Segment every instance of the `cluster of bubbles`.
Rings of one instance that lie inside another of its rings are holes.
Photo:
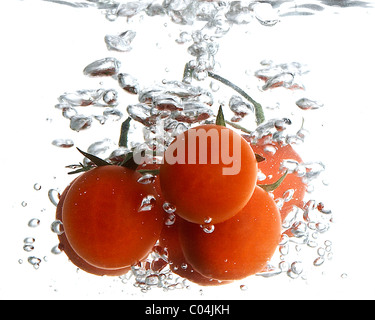
[[[127,106],[126,114],[141,127],[142,137],[141,141],[129,139],[129,145],[121,147],[106,139],[92,143],[86,152],[95,155],[107,155],[107,159],[113,162],[119,161],[132,150],[163,152],[176,136],[198,123],[211,123],[215,121],[214,104],[214,94],[218,89],[212,85],[209,90],[192,84],[194,80],[203,81],[216,66],[215,56],[219,49],[217,40],[227,34],[234,24],[246,24],[256,21],[266,26],[272,26],[278,23],[284,5],[278,1],[271,3],[252,1],[213,2],[189,0],[135,1],[122,2],[106,0],[91,0],[88,2],[70,3],[75,6],[95,6],[104,11],[107,19],[114,20],[121,17],[130,18],[142,14],[150,16],[166,16],[175,23],[183,25],[202,24],[199,29],[190,33],[182,32],[176,42],[188,45],[187,50],[194,59],[188,62],[182,81],[165,81],[151,87],[143,87],[134,76],[121,71],[121,60],[109,57],[91,62],[82,70],[85,75],[91,77],[107,77],[116,80],[120,90],[137,97],[138,102]],[[321,202],[311,199],[301,208],[296,207],[283,222],[283,231],[278,252],[265,270],[258,276],[269,277],[284,274],[293,279],[307,277],[305,272],[307,260],[301,258],[303,250],[315,250],[312,266],[319,267],[332,258],[332,242],[325,237],[332,224],[332,212]],[[59,98],[56,107],[69,122],[70,129],[77,132],[90,129],[96,119],[101,125],[111,119],[118,122],[125,115],[119,108],[119,91],[100,88],[63,93]],[[119,278],[125,283],[131,282],[145,293],[155,287],[170,290],[189,288],[189,282],[175,275],[170,267],[167,252],[157,244],[147,259],[132,267],[130,272]],[[275,65],[272,61],[263,61],[261,69],[255,72],[255,76],[265,82],[261,89],[265,91],[280,87],[290,90],[304,90],[301,78],[307,71],[305,66],[296,62]],[[250,136],[253,141],[270,134],[273,140],[287,144],[303,143],[307,132],[302,126],[296,133],[289,133],[290,120],[285,118],[269,119],[251,131],[238,126],[237,129]],[[286,160],[282,166],[304,178],[307,185],[320,177],[325,168],[324,163],[298,163]],[[105,44],[109,51],[127,52],[132,50],[132,42],[136,35],[136,31],[128,30],[117,35],[105,35]],[[246,116],[254,113],[254,104],[234,94],[227,103],[233,115],[231,124],[237,124]],[[322,109],[323,103],[309,98],[301,98],[295,103],[302,110]],[[172,204],[164,203],[163,207],[167,217],[166,224],[174,224],[176,208]],[[71,139],[54,139],[52,145],[62,148],[69,148],[75,145]],[[26,237],[23,244],[23,251],[33,253],[36,238]],[[147,195],[140,205],[140,211],[149,210],[156,200]],[[55,220],[49,228],[56,235],[64,233],[61,221]],[[52,204],[57,206],[59,199],[58,190],[50,189],[47,194]],[[30,255],[27,260],[37,270],[43,259]],[[145,174],[138,183],[154,183],[154,174]],[[288,192],[283,199],[276,199],[280,207],[294,194]],[[30,228],[38,227],[41,220],[34,218],[27,223]],[[81,109],[95,107],[96,113],[87,115]],[[50,250],[55,256],[62,252],[57,244]],[[214,226],[206,227],[205,232],[214,232]],[[39,191],[42,187],[35,183],[34,190]],[[241,290],[247,290],[247,285],[241,285]],[[131,138],[134,126],[128,131]],[[304,10],[315,8],[304,6]],[[28,203],[21,203],[25,208]],[[156,162],[162,159],[151,159]]]

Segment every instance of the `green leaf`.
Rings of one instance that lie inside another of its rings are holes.
[[[77,149],[78,151],[87,158],[95,164],[95,165],[100,166],[104,166],[111,165],[111,164],[100,158],[96,156],[83,151],[78,148]]]
[[[262,156],[256,153],[255,152],[255,156],[258,164],[259,163],[262,162],[266,160],[267,159]]]
[[[131,152],[127,154],[124,159],[120,166],[125,167],[132,170],[136,170],[138,168],[138,164],[134,161],[133,152]]]
[[[136,171],[140,173],[143,175],[147,174],[158,175],[160,173],[160,169],[141,169]]]
[[[252,97],[239,87],[228,80],[210,71],[208,71],[208,76],[226,85],[234,90],[244,97],[247,100],[254,105],[255,111],[256,121],[257,125],[259,125],[265,121],[264,111],[263,110],[262,105],[253,99]]]
[[[276,190],[281,184],[287,175],[288,173],[288,171],[286,171],[283,176],[274,183],[273,184],[261,185],[257,185],[266,191],[269,192]]]
[[[253,133],[249,130],[241,126],[236,123],[234,123],[230,121],[225,121],[227,125],[228,124],[233,127],[240,130],[245,133],[250,134],[251,134]]]
[[[226,127],[226,123],[224,118],[223,109],[222,111],[222,106],[220,105],[218,113],[216,119],[216,125],[218,125]]]
[[[78,174],[79,173],[86,172],[92,169],[92,167],[88,166],[82,166],[82,167],[74,171],[68,172],[68,175]]]
[[[119,147],[123,147],[128,148],[128,135],[130,127],[131,118],[129,117],[122,123],[120,136],[119,141]]]

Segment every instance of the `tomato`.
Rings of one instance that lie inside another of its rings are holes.
[[[152,185],[137,182],[142,175],[134,171],[120,166],[101,166],[84,173],[70,187],[63,204],[62,215],[64,228],[67,239],[74,251],[89,264],[102,269],[117,269],[129,267],[148,255],[158,238],[164,223],[163,219],[164,215],[156,204],[157,195]]]
[[[67,256],[72,263],[80,269],[88,273],[100,276],[120,276],[126,274],[130,269],[130,267],[113,270],[101,269],[89,264],[78,255],[73,249],[69,243],[65,234],[66,233],[61,233],[63,234],[58,235],[59,242],[59,247]],[[61,195],[56,211],[56,219],[63,223],[62,214],[62,209],[65,198],[71,185],[69,185],[64,191]]]
[[[285,161],[290,160],[298,162],[299,164],[303,162],[300,156],[298,155],[290,144],[283,145],[281,142],[274,142],[269,135],[261,139],[257,143],[252,145],[254,152],[264,157],[265,161],[258,163],[258,167],[262,177],[261,181],[258,181],[258,184],[271,184],[277,181],[287,170],[283,163]],[[273,191],[274,199],[280,198],[285,200],[280,212],[282,220],[294,209],[294,206],[300,207],[303,205],[303,201],[306,191],[306,185],[303,180],[303,177],[299,176],[295,171],[287,175],[279,187]]]
[[[176,274],[190,281],[203,286],[215,286],[229,283],[226,281],[220,281],[210,278],[206,277],[202,275],[192,268],[192,267],[186,260],[183,254],[179,238],[178,225],[181,218],[177,217],[173,225],[168,225],[164,226],[160,237],[159,242],[160,246],[167,250],[168,256],[168,261],[170,265],[171,270]]]
[[[257,163],[254,153],[248,143],[239,135],[230,129],[217,125],[202,125],[188,130],[176,137],[175,141],[167,148],[164,157],[164,161],[160,168],[160,184],[163,195],[168,202],[176,206],[178,215],[184,219],[197,224],[203,224],[210,222],[215,224],[229,219],[245,206],[254,191],[257,179]]]
[[[187,221],[181,220],[179,227],[181,246],[186,259],[191,265],[196,270],[204,276],[220,280],[238,280],[262,271],[270,260],[279,244],[281,232],[281,221],[279,211],[274,201],[270,195],[260,187],[256,187],[252,197],[245,207],[232,218],[221,223],[216,224],[213,233],[205,233],[200,226]]]

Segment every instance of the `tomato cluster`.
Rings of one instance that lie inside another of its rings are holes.
[[[156,244],[166,251],[171,270],[178,275],[201,285],[220,285],[261,272],[273,255],[279,243],[281,232],[281,223],[290,206],[299,205],[305,191],[301,177],[288,174],[279,188],[270,193],[257,184],[260,170],[267,178],[266,182],[272,184],[283,175],[282,161],[289,159],[301,160],[291,147],[269,142],[253,145],[231,129],[218,125],[202,125],[186,131],[178,136],[166,150],[163,163],[159,166],[153,165],[151,169],[160,171],[152,183],[144,184],[139,182],[142,175],[139,171],[146,167],[131,168],[115,165],[102,165],[83,173],[68,186],[61,197],[56,216],[63,223],[64,233],[59,236],[61,247],[76,266],[90,273],[98,275],[120,275],[126,273],[131,267],[147,257]],[[167,216],[163,206],[166,202],[176,207],[174,224],[165,223]],[[294,189],[292,196],[285,200],[281,213],[274,199],[286,197]],[[263,156],[265,161],[257,160],[256,154]],[[271,144],[275,152],[269,153]]]

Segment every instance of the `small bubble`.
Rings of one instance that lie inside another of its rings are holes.
[[[35,238],[29,237],[28,237],[24,239],[24,243],[27,244],[33,244],[35,242]]]
[[[284,256],[287,255],[288,255],[289,251],[289,245],[287,244],[280,246],[279,249],[280,254]]]
[[[34,268],[35,269],[39,269],[41,261],[42,260],[34,256],[30,256],[29,258],[28,256],[28,261]]]
[[[27,252],[30,252],[34,250],[34,246],[30,244],[26,244],[23,246],[23,250]]]
[[[317,249],[317,253],[320,257],[324,257],[325,253],[325,249],[321,247]]]
[[[293,189],[289,189],[285,191],[283,195],[284,202],[286,202],[290,201],[293,197],[295,190]]]
[[[55,245],[57,246],[52,247],[51,252],[52,254],[57,255],[61,254],[62,252],[62,251],[59,246],[60,245]]]
[[[60,148],[70,148],[74,146],[74,144],[73,140],[69,139],[56,139],[52,141],[52,145],[53,145]],[[70,116],[67,114],[67,110],[65,110],[64,115],[66,117],[70,117],[69,119],[73,117],[74,116]]]
[[[289,269],[289,265],[288,262],[284,261],[282,261],[279,263],[279,267],[282,272],[284,272],[288,270]]]
[[[22,201],[21,205],[22,207],[26,207],[28,205],[26,201]]]
[[[340,277],[343,279],[345,279],[349,276],[345,273],[343,273],[343,275],[342,273]]]
[[[322,257],[319,257],[315,259],[313,263],[313,265],[317,267],[322,265],[325,261],[326,260]]]
[[[38,191],[41,190],[41,185],[39,183],[35,183],[34,186],[34,190]]]
[[[150,184],[154,182],[155,180],[155,176],[151,174],[145,174],[137,180],[138,183],[145,184]]]
[[[220,84],[219,86],[216,82],[211,82],[210,85],[210,87],[213,92],[217,92],[220,88]]]
[[[169,226],[174,224],[176,220],[175,214],[174,216],[173,212],[171,215],[170,213],[165,221],[165,225]]]
[[[332,241],[328,240],[327,239],[324,243],[325,246],[328,247],[332,246]]]
[[[142,199],[142,202],[139,209],[138,208],[138,212],[143,212],[152,210],[156,201],[155,197],[152,195],[148,195]]]
[[[54,206],[57,206],[59,202],[60,196],[60,192],[59,194],[58,190],[54,189],[50,189],[48,192],[48,197],[51,202]]]
[[[52,222],[51,226],[51,230],[52,232],[58,234],[56,235],[60,235],[64,233],[63,224],[60,220],[54,220],[56,221]]]
[[[35,228],[39,226],[40,224],[40,220],[36,218],[31,219],[28,223],[28,226],[32,228]]]
[[[163,208],[166,213],[171,214],[175,212],[176,211],[176,207],[173,204],[166,202],[163,204]]]
[[[203,224],[205,225],[201,225],[201,227],[205,233],[210,234],[214,232],[215,228],[216,227],[212,224]]]
[[[205,217],[204,221],[206,225],[207,224],[210,224],[212,222],[212,218],[210,217]]]

